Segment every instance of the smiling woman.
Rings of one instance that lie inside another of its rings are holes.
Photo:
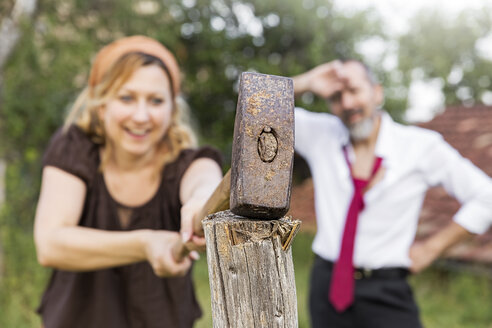
[[[174,105],[173,97],[170,91],[170,83],[163,70],[155,65],[148,65],[137,69],[126,83],[119,89],[114,98],[110,99],[105,106],[98,107],[98,120],[102,122],[108,144],[113,150],[116,158],[124,156],[137,157],[145,161],[147,157],[155,157],[156,145],[162,140],[171,123],[171,117]]]
[[[102,49],[95,58],[87,86],[77,99],[65,124],[53,137],[45,153],[41,191],[35,219],[35,240],[39,263],[54,269],[50,283],[43,296],[39,310],[46,328],[61,327],[191,327],[201,312],[195,298],[189,270],[195,253],[178,263],[172,256],[171,247],[181,238],[195,243],[197,247],[203,246],[203,239],[198,237],[192,227],[193,219],[221,179],[220,156],[217,151],[209,147],[193,148],[194,140],[192,131],[180,121],[181,106],[178,97],[180,89],[179,69],[173,56],[165,47],[155,40],[140,36],[119,39]]]

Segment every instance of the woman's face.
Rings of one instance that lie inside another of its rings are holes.
[[[171,121],[173,102],[169,80],[162,68],[155,65],[149,65],[137,69],[130,78],[107,104],[100,109],[100,115],[104,125],[106,136],[117,152],[124,152],[121,154],[139,157],[152,154],[167,131]]]

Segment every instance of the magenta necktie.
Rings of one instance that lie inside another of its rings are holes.
[[[364,209],[364,203],[363,196],[364,190],[381,165],[382,158],[378,157],[375,160],[373,169],[370,178],[366,180],[356,178],[351,174],[354,187],[354,193],[347,214],[339,257],[335,264],[330,286],[329,299],[334,307],[338,312],[342,312],[348,308],[353,302],[354,298],[354,277],[353,254],[355,237],[359,213]],[[347,163],[351,172],[351,166],[344,148]]]

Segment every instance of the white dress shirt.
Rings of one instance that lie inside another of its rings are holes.
[[[472,233],[484,233],[492,222],[492,179],[463,157],[443,140],[442,136],[436,132],[413,126],[404,126],[393,121],[387,113],[383,111],[381,124],[375,150],[376,155],[383,158],[382,165],[385,169],[384,177],[364,194],[365,208],[359,215],[353,260],[356,267],[375,269],[385,267],[409,267],[411,263],[409,256],[409,249],[415,237],[419,215],[426,191],[429,187],[441,185],[463,205],[453,218],[459,224]],[[354,162],[355,155],[349,141],[348,132],[343,124],[337,117],[327,113],[314,113],[296,107],[295,116],[295,149],[308,163],[313,179],[315,194],[315,205],[317,220],[317,232],[312,246],[314,253],[327,260],[335,261],[338,256],[348,207],[353,194],[353,187],[348,166],[342,150],[344,144],[348,146],[349,161]]]

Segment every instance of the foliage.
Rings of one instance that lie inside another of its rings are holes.
[[[45,283],[46,272],[36,264],[32,235],[32,225],[39,188],[42,155],[50,137],[62,123],[67,110],[86,82],[91,59],[102,46],[123,35],[144,34],[158,39],[176,54],[184,76],[183,90],[192,109],[192,113],[203,142],[213,144],[220,148],[228,160],[230,155],[238,77],[242,71],[252,70],[264,73],[290,76],[303,71],[323,61],[340,57],[357,57],[353,44],[366,35],[378,32],[378,20],[369,19],[362,13],[352,17],[346,17],[332,10],[331,1],[316,0],[304,1],[290,0],[241,2],[230,0],[170,0],[165,2],[118,0],[45,0],[39,3],[38,12],[32,24],[25,24],[21,40],[2,73],[4,84],[1,91],[0,132],[0,157],[7,158],[7,202],[0,217],[0,239],[6,252],[6,271],[0,287],[0,327],[25,327],[40,326],[33,312]],[[324,102],[316,102],[311,106],[318,110],[325,110]],[[11,2],[2,2],[1,8],[10,10]]]
[[[460,104],[461,103],[469,106],[481,101],[485,93],[489,92],[490,86],[490,76],[492,72],[492,62],[489,54],[483,54],[477,46],[477,40],[488,37],[492,28],[491,7],[486,7],[480,10],[467,10],[452,18],[445,15],[442,11],[436,10],[419,12],[410,22],[411,29],[399,39],[399,68],[403,74],[404,84],[408,85],[413,79],[438,79],[443,87],[446,105]]]
[[[50,136],[62,122],[68,107],[86,82],[91,59],[102,46],[123,35],[144,34],[156,38],[165,44],[176,54],[184,75],[183,89],[191,108],[196,127],[200,132],[202,142],[213,144],[221,149],[227,161],[230,157],[231,144],[239,74],[244,71],[250,70],[271,74],[290,76],[304,71],[322,62],[342,57],[361,58],[357,45],[371,38],[387,41],[378,16],[371,10],[346,14],[335,10],[331,0],[287,0],[265,1],[212,0],[202,1],[190,0],[148,1],[112,0],[46,0],[41,3],[34,23],[24,27],[24,36],[3,73],[5,84],[0,96],[2,103],[0,114],[0,156],[7,158],[9,163],[9,204],[18,202],[19,189],[27,192],[18,209],[30,208],[27,204],[35,199],[39,179],[41,156]],[[441,78],[448,103],[479,101],[490,85],[491,61],[484,59],[474,45],[477,39],[486,36],[492,24],[488,9],[463,12],[457,20],[450,21],[437,11],[419,13],[411,22],[411,29],[398,40],[398,67],[388,73],[381,63],[375,63],[374,67],[386,87],[386,109],[398,120],[402,120],[408,88],[413,76],[420,74],[424,79]],[[307,94],[297,104],[318,111],[326,111],[326,103]],[[462,74],[462,79],[448,79],[452,71],[455,76]],[[7,1],[0,8],[7,10],[13,1]]]
[[[17,327],[21,328],[36,327],[40,327],[40,321],[34,310],[39,306],[41,293],[47,282],[47,276],[48,270],[40,267],[35,258],[35,250],[32,235],[27,233],[17,225],[8,229],[0,229],[0,236],[4,248],[10,251],[5,254],[5,273],[0,282],[0,327]],[[0,215],[0,219],[13,214],[3,211]]]
[[[184,76],[183,89],[192,110],[192,115],[203,142],[213,144],[221,149],[227,162],[230,156],[238,78],[242,71],[251,70],[264,73],[290,76],[312,67],[321,62],[339,57],[357,57],[354,46],[357,41],[379,31],[379,22],[362,12],[350,18],[334,11],[330,1],[314,0],[300,2],[296,0],[243,2],[222,0],[197,1],[191,0],[169,0],[165,5],[154,1],[106,0],[102,1],[62,0],[46,0],[40,3],[34,24],[24,26],[23,36],[3,73],[5,84],[1,92],[0,132],[1,136],[0,155],[8,160],[7,191],[7,204],[14,215],[0,225],[20,225],[30,232],[39,185],[42,153],[50,137],[61,124],[70,105],[86,83],[91,59],[102,46],[123,35],[143,34],[156,38],[166,45],[176,54]],[[326,110],[324,101],[312,103],[308,98],[306,104],[316,110]]]
[[[0,282],[0,327],[39,327],[39,322],[33,312],[44,286],[47,272],[36,264],[32,235],[32,224],[39,187],[42,155],[49,138],[62,123],[67,110],[86,82],[91,59],[102,46],[123,35],[144,34],[160,40],[176,54],[184,76],[183,88],[203,143],[209,143],[221,148],[225,158],[229,160],[239,74],[244,71],[290,76],[304,71],[322,62],[341,57],[362,58],[356,45],[373,37],[388,40],[376,14],[370,10],[345,14],[334,9],[332,0],[277,0],[273,1],[197,0],[45,0],[40,2],[37,16],[32,24],[25,24],[23,36],[3,73],[3,87],[0,91],[0,157],[7,158],[7,202],[0,215],[0,239],[6,252],[5,276]],[[412,28],[398,40],[398,64],[394,70],[386,71],[381,63],[375,63],[374,68],[387,89],[385,107],[396,119],[401,120],[406,106],[408,86],[416,74],[426,79],[441,78],[447,104],[479,102],[490,87],[491,62],[481,56],[475,46],[476,39],[486,36],[491,26],[490,11],[484,10],[465,13],[451,22],[437,12],[419,13],[411,23]],[[423,317],[429,327],[468,327],[486,327],[491,320],[481,304],[491,304],[490,282],[465,275],[452,275],[441,284],[436,281],[442,275],[432,270],[414,280],[418,298],[424,306]],[[311,237],[301,234],[293,245],[299,297],[300,327],[307,327],[306,293],[311,257],[306,255]],[[209,287],[203,259],[196,267],[198,289],[203,300]],[[326,103],[307,94],[297,104],[318,111],[326,110]],[[14,0],[0,1],[0,20],[10,11]],[[451,72],[463,76],[459,79],[450,78]],[[202,327],[210,327],[209,321],[204,319]]]
[[[166,1],[166,7],[156,2],[109,1],[76,1],[46,0],[41,5],[36,23],[26,28],[25,36],[5,71],[6,88],[3,93],[2,131],[8,149],[2,150],[11,156],[28,151],[39,156],[50,135],[62,121],[66,109],[85,83],[91,58],[100,47],[122,35],[143,34],[156,38],[168,46],[177,56],[185,76],[184,89],[205,141],[217,145],[228,154],[232,131],[237,90],[237,79],[241,71],[252,70],[264,73],[290,76],[303,71],[323,61],[341,57],[357,57],[353,44],[367,35],[378,32],[378,24],[368,19],[361,13],[349,19],[332,10],[330,2],[318,0],[305,9],[300,1],[293,0],[266,2],[260,1],[244,4],[237,1]],[[144,3],[154,5],[153,10],[145,9]],[[315,13],[324,7],[323,16]],[[254,20],[249,26],[244,20]]]
[[[8,15],[8,13],[10,13],[12,9],[14,4],[14,0],[7,0],[0,2],[0,19],[2,19]]]

